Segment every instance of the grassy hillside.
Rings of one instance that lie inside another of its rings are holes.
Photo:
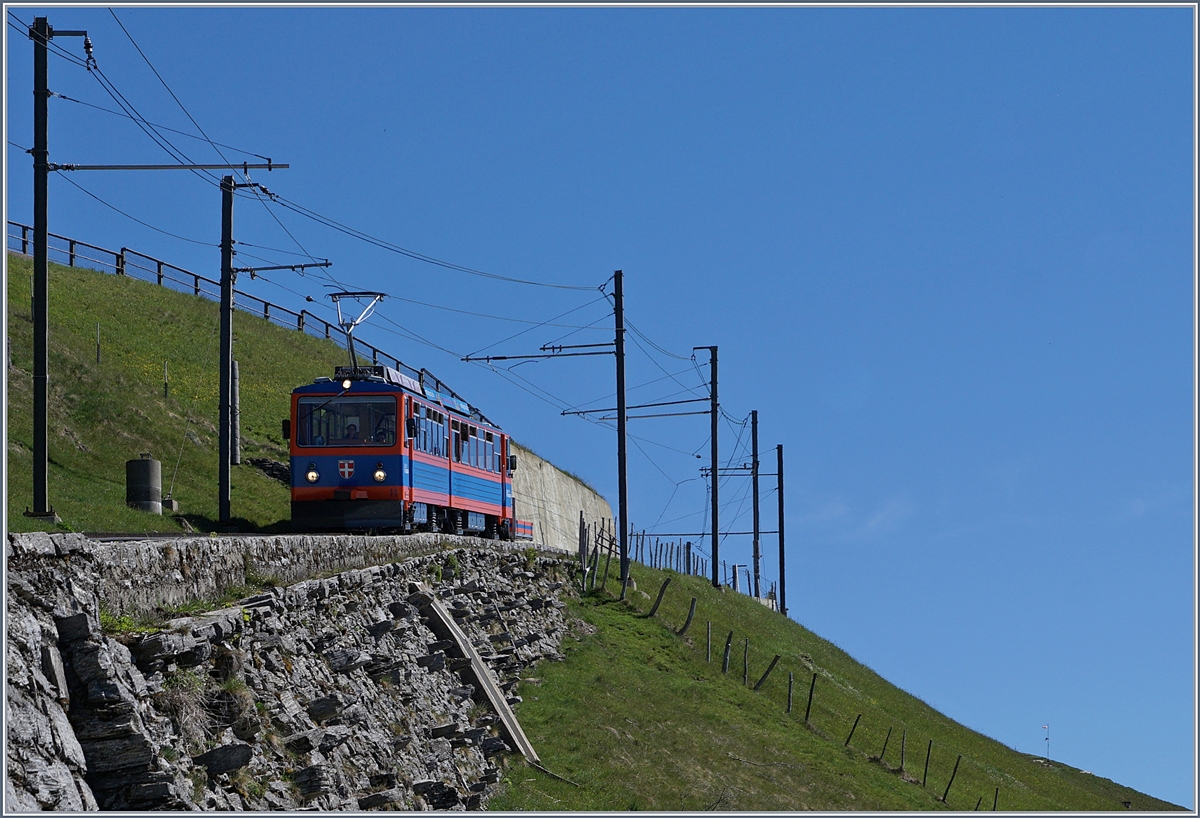
[[[125,505],[125,461],[148,451],[162,462],[163,490],[180,502],[180,516],[197,530],[213,530],[217,517],[218,307],[212,302],[130,278],[50,264],[49,502],[64,523],[57,527],[22,515],[32,503],[32,326],[30,310],[30,258],[8,254],[8,333],[13,367],[7,373],[8,446],[7,501],[9,530],[180,531],[181,521],[128,509]],[[245,462],[251,456],[287,461],[279,422],[287,415],[289,390],[345,361],[343,352],[330,342],[272,325],[264,320],[238,311],[234,318],[235,356],[239,362],[243,464],[232,469],[231,508],[236,521],[245,529],[276,527],[289,516],[288,488]],[[167,362],[169,394],[163,395],[163,361]],[[96,362],[97,323],[101,342],[100,364]]]
[[[634,565],[639,590],[622,603],[603,593],[586,596],[572,610],[588,625],[565,648],[566,662],[539,666],[519,687],[518,715],[545,768],[572,784],[521,765],[506,774],[507,793],[491,802],[492,810],[956,810],[991,809],[995,799],[1000,811],[1179,810],[1183,809],[1072,767],[1019,753],[943,716],[912,695],[897,688],[825,640],[740,593],[715,591],[708,580]],[[646,617],[665,577],[673,579],[654,619]],[[723,648],[730,631],[734,634],[729,673],[722,673]],[[685,637],[678,636],[694,596],[698,601],[695,617]],[[777,653],[781,658],[760,690],[752,690]],[[809,725],[803,720],[814,672],[816,679]],[[750,639],[748,682],[743,685],[745,638]],[[789,671],[794,675],[793,710],[787,713]],[[707,623],[712,628],[711,661],[706,660]],[[926,752],[932,739],[932,751],[924,786]],[[904,772],[900,771],[902,734],[905,747]]]
[[[567,662],[543,665],[521,684],[518,714],[546,767],[572,784],[515,763],[492,809],[555,810],[881,810],[990,809],[998,787],[1000,810],[1066,810],[1181,809],[1054,761],[1053,765],[1012,750],[944,717],[910,694],[897,689],[829,643],[742,595],[716,591],[702,578],[674,575],[656,618],[644,616],[667,573],[634,566],[639,588],[623,603],[601,592],[571,603],[581,623],[577,639],[564,646]],[[164,492],[173,483],[183,520],[201,532],[216,527],[217,307],[211,302],[127,278],[51,265],[50,501],[64,522],[58,531],[179,531],[181,520],[145,514],[125,508],[124,462],[148,450],[163,462]],[[290,390],[342,362],[345,353],[333,345],[237,312],[234,343],[241,370],[243,455],[286,460],[280,429]],[[8,372],[8,530],[55,529],[22,515],[31,500],[31,342],[29,258],[8,256],[8,326],[13,366]],[[282,528],[288,516],[288,490],[248,464],[233,468],[232,510],[244,529]],[[730,672],[720,672],[725,638],[734,633]],[[677,636],[694,596],[698,612],[685,637]],[[751,690],[776,653],[782,658],[759,691]],[[809,725],[803,718],[813,673],[817,678]],[[742,684],[744,639],[749,638],[749,684]],[[794,674],[793,708],[786,713],[789,672]],[[706,623],[712,626],[712,661],[706,661]],[[167,360],[171,391],[163,396],[162,367]],[[941,801],[960,753],[959,766],[945,804]],[[96,364],[96,324],[101,325],[101,362]],[[926,748],[934,744],[924,786]],[[845,742],[857,715],[862,714],[848,747]]]

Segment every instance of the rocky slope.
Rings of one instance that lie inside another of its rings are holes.
[[[491,668],[504,690],[511,691],[520,672],[535,661],[556,659],[566,625],[559,596],[571,588],[572,566],[557,554],[458,538],[459,547],[272,587],[215,611],[171,618],[145,631],[144,606],[117,603],[123,586],[132,594],[135,583],[104,578],[114,573],[114,550],[72,534],[10,537],[8,548],[6,810],[226,809],[258,810],[407,808],[468,809],[484,806],[510,744],[495,715],[465,673],[468,662],[453,642],[437,638],[420,611],[431,603],[418,584],[428,583]]]

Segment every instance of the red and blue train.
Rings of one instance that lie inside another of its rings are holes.
[[[517,519],[511,483],[518,462],[506,434],[459,398],[390,367],[373,365],[337,367],[333,378],[323,377],[292,391],[290,420],[284,422],[284,436],[290,443],[292,522],[295,529],[310,531],[358,530],[384,532],[440,531],[503,539],[532,539],[532,523]]]

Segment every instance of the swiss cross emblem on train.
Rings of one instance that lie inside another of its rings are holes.
[[[344,479],[348,479],[353,475],[355,468],[354,460],[338,460],[338,468],[340,476]]]

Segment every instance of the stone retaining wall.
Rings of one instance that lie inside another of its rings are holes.
[[[511,694],[520,671],[537,660],[554,660],[566,625],[559,596],[572,588],[572,561],[551,551],[459,538],[204,538],[177,541],[95,544],[78,535],[13,535],[7,545],[7,711],[5,811],[195,809],[262,810],[472,809],[482,807],[500,775],[496,757],[511,750],[495,716],[461,672],[468,662],[453,643],[440,640],[421,617],[418,583],[429,583],[486,661],[502,688]],[[262,580],[269,570],[273,583],[221,610],[169,619],[149,633],[130,628],[132,615],[248,578]],[[106,634],[101,627],[100,611],[128,614],[119,631]]]

